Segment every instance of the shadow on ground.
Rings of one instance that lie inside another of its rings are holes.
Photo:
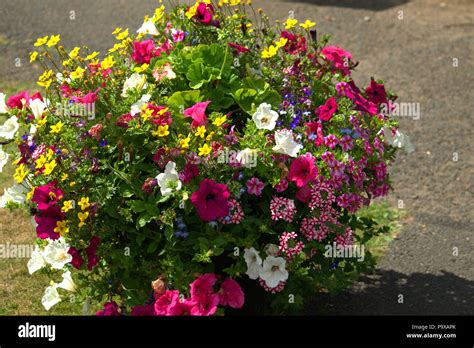
[[[466,280],[448,272],[442,271],[440,275],[414,273],[409,275],[391,271],[378,270],[374,275],[363,276],[355,286],[338,294],[320,294],[311,304],[307,314],[318,315],[474,315],[474,282]],[[403,295],[403,303],[399,303],[399,295]]]
[[[409,0],[387,0],[383,1],[377,0],[284,0],[284,2],[296,2],[314,5],[321,6],[325,6],[344,7],[356,9],[363,9],[377,11],[381,11],[386,10],[390,8],[402,5],[409,2]]]

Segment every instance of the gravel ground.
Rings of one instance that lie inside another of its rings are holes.
[[[275,19],[285,19],[291,9],[299,19],[311,18],[317,21],[320,33],[333,35],[331,42],[349,50],[360,63],[354,76],[358,85],[367,85],[371,76],[385,79],[389,88],[398,92],[400,102],[420,103],[421,117],[401,117],[401,130],[409,134],[416,148],[411,155],[401,154],[392,170],[395,190],[391,198],[402,201],[409,215],[398,238],[392,242],[390,250],[380,263],[375,273],[365,276],[351,288],[341,294],[321,297],[310,308],[310,314],[474,314],[474,240],[472,224],[474,216],[473,204],[474,160],[472,143],[474,122],[472,115],[473,106],[474,0],[431,1],[381,0],[333,0],[255,1],[255,6],[260,6]],[[70,47],[87,44],[94,49],[104,50],[112,45],[114,40],[110,34],[116,26],[135,28],[140,24],[144,15],[153,12],[157,1],[119,0],[34,0],[0,0],[3,15],[0,24],[0,77],[3,83],[16,83],[34,78],[39,72],[28,64],[28,51],[37,37],[60,32],[63,43]],[[21,58],[21,67],[15,67],[15,58]],[[458,248],[458,256],[453,255],[453,248]],[[453,67],[453,59],[457,59],[457,67]],[[403,303],[399,303],[399,295],[403,295]],[[76,19],[70,19],[73,10]]]

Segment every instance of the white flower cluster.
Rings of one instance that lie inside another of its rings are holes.
[[[56,240],[47,239],[48,245],[41,250],[38,246],[36,246],[27,265],[30,274],[31,274],[49,265],[52,269],[61,270],[72,260],[72,256],[68,252],[70,247],[62,237]],[[70,270],[66,270],[62,275],[62,281],[59,283],[51,282],[51,285],[46,288],[42,299],[42,303],[45,309],[48,310],[57,303],[61,301],[61,297],[56,289],[61,288],[71,292],[75,291],[76,287],[72,279]]]
[[[278,246],[274,245],[269,245],[266,252],[268,257],[262,262],[262,259],[256,249],[252,247],[244,249],[244,256],[247,266],[247,271],[246,273],[250,278],[255,280],[259,278],[262,279],[269,288],[274,288],[278,286],[280,282],[287,280],[289,275],[286,269],[286,262],[284,258],[276,256],[278,251]]]

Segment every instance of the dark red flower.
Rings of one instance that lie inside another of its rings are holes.
[[[281,34],[281,38],[284,38],[288,40],[288,41],[284,47],[285,52],[290,53],[288,54],[294,55],[298,54],[302,52],[306,52],[307,49],[306,40],[303,36],[297,35],[295,35],[289,32],[285,31],[284,30]]]
[[[371,80],[370,86],[365,89],[366,92],[370,102],[377,104],[387,103],[387,97],[384,85],[382,84],[378,84],[372,77]]]

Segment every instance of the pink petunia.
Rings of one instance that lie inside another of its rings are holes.
[[[264,188],[265,184],[256,177],[254,177],[252,178],[246,182],[247,192],[254,195],[259,196],[261,195]]]
[[[186,305],[181,302],[179,291],[175,290],[168,290],[156,300],[154,306],[154,311],[156,315],[165,316],[178,316],[183,315],[186,311]]]
[[[202,275],[190,284],[190,291],[192,299],[198,299],[206,296],[211,294],[214,290],[214,286],[217,281],[216,275],[212,273],[208,273]]]
[[[221,288],[219,292],[220,296],[220,302],[219,300],[220,305],[225,306],[227,305],[233,308],[237,309],[242,307],[244,303],[245,298],[244,293],[241,288],[239,284],[234,280],[230,278],[228,278],[221,284]]]
[[[81,265],[83,264],[84,260],[81,255],[79,251],[79,250],[74,247],[70,247],[68,251],[68,252],[72,257],[71,264],[74,268],[79,269],[80,269]]]
[[[93,236],[89,242],[89,246],[85,249],[88,259],[87,267],[89,271],[91,271],[93,267],[97,264],[99,260],[99,256],[96,253],[98,246],[100,243],[100,238],[96,236]]]
[[[296,186],[300,188],[306,185],[310,181],[316,178],[318,171],[315,165],[315,159],[312,154],[308,152],[308,153],[299,157],[295,159],[291,162],[290,168],[288,176],[288,180],[295,182]]]
[[[336,46],[326,46],[321,52],[321,53],[327,61],[331,62],[334,69],[341,71],[344,76],[349,75],[350,73],[349,66],[348,62],[352,59],[352,55],[348,52]]]
[[[197,210],[198,216],[205,221],[213,221],[219,218],[227,216],[229,212],[229,204],[228,200],[230,195],[227,185],[217,183],[211,179],[204,179],[200,184],[199,189],[192,194],[191,198],[191,202]]]
[[[204,125],[207,123],[207,117],[205,113],[207,107],[211,101],[208,101],[204,102],[199,102],[197,103],[193,106],[189,108],[184,110],[184,115],[187,117],[191,117],[192,119],[191,127],[196,127]]]

